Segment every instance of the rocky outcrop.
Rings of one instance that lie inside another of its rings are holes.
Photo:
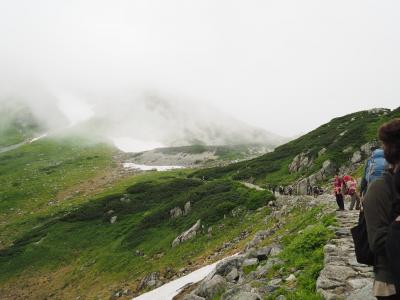
[[[329,160],[325,160],[323,164],[321,169],[317,172],[313,174],[308,177],[301,180],[297,183],[296,189],[298,194],[303,195],[307,193],[307,184],[315,185],[319,182],[326,180],[333,176],[335,171],[335,167],[333,163]]]
[[[157,272],[153,272],[144,277],[141,281],[138,288],[140,290],[147,288],[156,288],[162,285],[163,283],[159,278],[159,273]]]
[[[326,153],[327,149],[325,147],[321,149],[318,153],[318,157],[319,157]]]
[[[370,300],[375,299],[372,295],[372,290],[373,278],[372,268],[358,263],[355,257],[354,246],[350,231],[350,228],[356,225],[358,218],[358,211],[345,211],[343,212],[337,212],[337,216],[339,227],[335,229],[336,237],[327,244],[324,248],[324,268],[321,272],[317,282],[317,290],[323,295],[325,299],[361,299]]]
[[[191,211],[191,202],[189,201],[185,203],[184,207],[183,214],[186,215]]]
[[[177,207],[176,207],[170,210],[170,216],[172,219],[177,218],[183,215],[183,212],[181,208]]]
[[[195,290],[194,294],[198,296],[202,297],[206,299],[211,299],[226,288],[227,283],[225,279],[221,276],[217,274],[210,279],[202,282],[199,287]]]
[[[310,167],[313,163],[313,162],[312,158],[309,157],[307,153],[301,153],[296,156],[295,157],[292,162],[289,166],[289,173],[293,173],[301,171],[306,169]]]
[[[178,206],[170,210],[170,217],[173,219],[178,218],[182,216],[188,215],[191,209],[191,202],[189,201],[188,200],[185,204],[183,209],[182,209],[179,207]]]
[[[252,240],[248,242],[244,251],[240,254],[228,258],[218,263],[213,271],[201,282],[191,290],[190,295],[186,295],[183,299],[192,300],[211,300],[216,294],[221,295],[219,299],[228,300],[236,299],[245,300],[251,299],[258,300],[264,299],[280,288],[295,288],[301,270],[291,269],[291,273],[287,274],[271,270],[279,270],[284,263],[278,255],[282,251],[281,240],[281,236],[274,237],[273,234],[283,226],[285,219],[283,216],[287,216],[293,207],[305,207],[305,209],[309,209],[314,206],[323,203],[333,203],[332,196],[321,196],[316,199],[306,196],[295,197],[278,197],[274,206],[270,208],[272,211],[269,217],[276,219],[273,226],[267,230],[263,230],[256,232]],[[272,238],[268,245],[264,246],[260,246],[268,238]],[[275,299],[286,299],[283,295]],[[267,274],[273,274],[272,279]]]
[[[198,220],[191,228],[181,234],[177,237],[175,239],[172,244],[172,247],[174,247],[178,245],[183,242],[192,238],[196,235],[198,231],[201,227],[201,220]]]
[[[358,163],[362,161],[362,155],[360,151],[355,151],[357,152],[354,152],[352,157],[351,159],[351,163],[354,164]]]

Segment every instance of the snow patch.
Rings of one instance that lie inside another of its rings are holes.
[[[129,169],[134,169],[144,171],[149,171],[153,170],[160,171],[166,171],[171,170],[185,168],[182,166],[156,166],[144,165],[132,163],[123,163],[123,167]]]

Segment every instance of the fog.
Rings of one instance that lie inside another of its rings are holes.
[[[400,3],[396,1],[311,1],[201,0],[83,1],[5,0],[0,2],[0,101],[26,101],[50,127],[70,126],[91,120],[87,127],[101,131],[114,138],[129,137],[156,145],[184,143],[191,136],[215,143],[231,141],[237,138],[233,133],[242,130],[241,135],[265,136],[256,127],[284,136],[291,136],[306,132],[337,116],[364,109],[379,107],[395,108],[399,106],[400,86],[397,81],[400,76]],[[226,136],[222,138],[219,133],[227,129]]]

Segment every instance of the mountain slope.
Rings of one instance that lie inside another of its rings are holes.
[[[59,141],[48,138],[24,146],[11,152],[0,154],[0,194],[2,201],[0,226],[0,294],[6,299],[31,296],[36,298],[57,297],[62,298],[91,297],[105,298],[123,289],[128,289],[132,292],[141,293],[173,278],[185,274],[191,270],[243,249],[254,233],[269,224],[271,208],[265,206],[274,198],[268,191],[259,191],[248,188],[238,181],[255,181],[260,184],[273,183],[291,183],[314,173],[329,159],[337,168],[347,164],[361,146],[373,140],[380,124],[392,118],[400,116],[400,109],[393,111],[384,110],[364,111],[338,118],[295,140],[279,147],[275,151],[254,159],[220,167],[197,170],[181,170],[163,173],[150,172],[114,178],[88,193],[82,193],[78,187],[84,184],[95,186],[96,178],[102,178],[116,169],[115,154],[121,155],[112,147],[92,141],[66,138]],[[289,171],[289,167],[302,152],[312,162],[294,171]],[[315,264],[319,266],[321,245],[318,246]],[[182,148],[159,150],[175,153],[181,153]],[[156,278],[155,285],[147,284],[145,278]],[[183,242],[181,234],[188,231],[190,238]],[[184,150],[195,152],[199,150],[197,146]],[[293,262],[295,266],[298,258],[293,250]],[[314,279],[317,267],[309,270]],[[308,282],[303,288],[314,286]],[[294,225],[293,234],[298,234]],[[301,243],[307,243],[307,239],[302,239]]]
[[[39,134],[44,131],[44,128],[32,113],[29,108],[24,105],[20,103],[0,103],[0,147],[4,147],[19,143],[31,138]]]
[[[149,94],[147,95],[138,95],[118,100],[119,105],[112,106],[99,104],[93,107],[94,113],[94,118],[81,126],[91,132],[99,132],[110,137],[128,137],[140,141],[147,141],[156,142],[167,147],[186,146],[195,144],[212,145],[262,144],[271,149],[288,140],[262,129],[254,127],[233,118],[204,103],[200,103],[167,98]]]
[[[198,171],[192,176],[209,179],[227,177],[237,180],[251,180],[264,184],[289,184],[298,179],[311,175],[321,168],[326,160],[330,160],[336,169],[350,161],[355,151],[359,150],[361,146],[376,139],[376,133],[379,126],[385,122],[393,118],[400,117],[400,108],[397,109],[392,111],[383,109],[378,109],[353,113],[342,117],[336,118],[305,135],[284,145],[278,147],[272,152],[251,160],[229,165],[225,167],[205,169]],[[309,166],[297,172],[289,172],[289,166],[300,153],[306,154],[308,161],[313,161]]]

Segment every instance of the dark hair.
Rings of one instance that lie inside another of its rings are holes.
[[[379,129],[378,133],[379,139],[383,142],[384,146],[384,152],[385,158],[390,164],[399,166],[400,162],[400,118],[398,118],[393,120],[382,125]],[[400,168],[398,167],[395,174],[395,178],[396,186],[400,193]]]

